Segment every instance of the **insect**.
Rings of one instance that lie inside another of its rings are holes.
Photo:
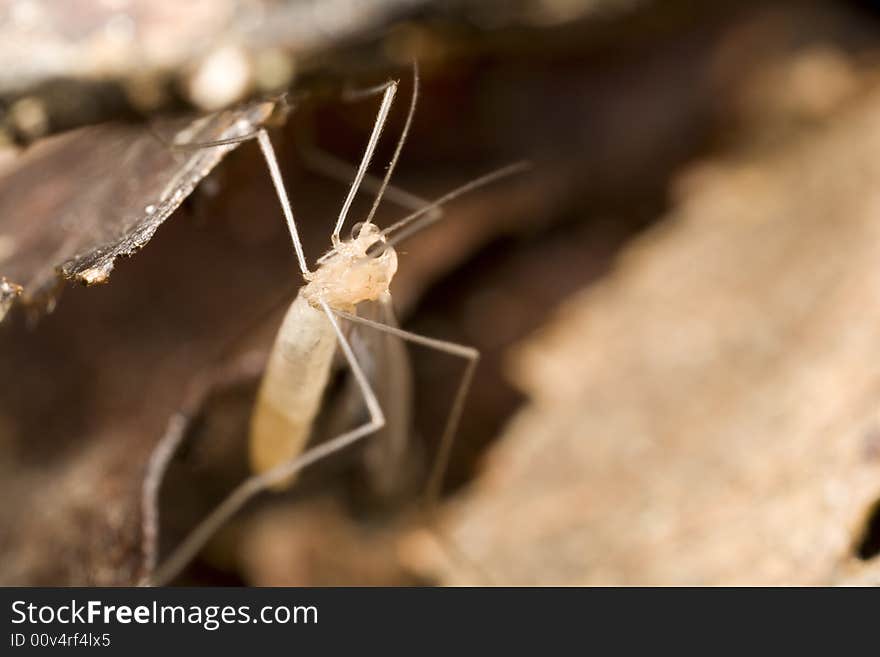
[[[185,423],[179,418],[173,419],[166,435],[155,449],[143,487],[145,583],[162,585],[175,577],[215,533],[244,504],[262,491],[286,489],[302,469],[390,426],[394,419],[387,416],[341,322],[462,358],[466,363],[445,425],[425,493],[430,507],[438,495],[453,439],[479,354],[471,347],[408,332],[397,327],[389,287],[398,268],[396,244],[439,219],[441,206],[460,195],[526,169],[527,163],[521,162],[485,174],[429,203],[409,197],[403,201],[421,206],[389,227],[380,230],[372,221],[384,194],[391,189],[399,198],[402,193],[389,185],[411,124],[418,94],[418,67],[414,65],[412,98],[404,127],[366,218],[352,228],[350,240],[340,237],[355,197],[363,183],[399,85],[395,80],[359,93],[383,95],[365,151],[331,233],[331,248],[309,269],[292,210],[269,136],[263,127],[247,137],[258,141],[283,212],[304,283],[282,321],[261,384],[250,422],[249,451],[251,474],[204,518],[157,569],[158,522],[157,495],[164,470],[185,432]],[[346,361],[369,416],[367,421],[305,451],[338,347]],[[203,148],[227,144],[227,140],[196,145]]]

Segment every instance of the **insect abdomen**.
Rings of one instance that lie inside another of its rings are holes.
[[[288,311],[277,335],[260,388],[251,421],[249,448],[251,469],[258,473],[266,471],[301,454],[310,434],[329,376],[336,340],[335,332],[324,312],[311,306],[303,295],[298,295]],[[281,487],[290,486],[292,478]]]

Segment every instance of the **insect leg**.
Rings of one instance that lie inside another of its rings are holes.
[[[371,184],[368,188],[375,193],[374,201],[364,223],[371,223],[384,194],[394,188],[390,187],[390,181],[409,132],[417,104],[419,87],[419,72],[418,63],[413,61],[413,89],[410,104],[404,126],[398,139],[392,157],[381,182]],[[394,95],[398,82],[392,81],[376,86],[361,90],[348,91],[343,95],[344,100],[350,101],[383,92]],[[403,206],[415,210],[423,208],[427,203],[405,192],[395,192],[395,196],[403,201]],[[387,116],[387,111],[383,117],[381,108],[374,128],[374,135],[377,141]],[[349,198],[338,223],[335,233],[334,242],[338,237],[344,218],[355,192],[350,191]],[[361,184],[364,179],[365,168],[362,161],[362,169],[356,173],[354,187]],[[338,177],[340,162],[331,163],[332,175]],[[437,219],[443,214],[438,208],[431,208],[429,215]],[[371,157],[373,152],[367,146]],[[388,99],[389,108],[392,100]],[[366,152],[364,160],[368,160]],[[341,162],[343,167],[349,166]]]
[[[277,161],[271,142],[265,129],[260,129],[257,134],[257,139],[266,162],[287,223],[302,274],[307,277],[310,273],[306,262],[302,245]]]
[[[313,144],[301,143],[299,147],[304,166],[325,177],[342,182],[348,182],[356,171],[355,167],[349,163],[333,155]],[[389,184],[385,191],[388,200],[403,208],[415,211],[431,203],[428,200],[418,196],[402,188]],[[364,177],[362,184],[363,188],[375,194],[379,192],[382,180],[371,174],[367,173]]]
[[[264,359],[260,353],[256,359],[249,353],[232,364],[197,377],[190,385],[181,408],[170,417],[164,434],[152,451],[142,487],[141,507],[142,511],[142,537],[141,546],[143,562],[142,575],[147,577],[155,569],[158,555],[160,522],[159,513],[159,492],[169,465],[188,432],[190,425],[207,398],[215,388],[258,376],[264,367]]]
[[[342,311],[334,310],[336,314],[350,321],[388,333],[413,343],[466,359],[467,363],[459,384],[441,439],[440,445],[425,490],[425,509],[427,520],[426,525],[447,554],[473,572],[484,583],[488,585],[494,584],[495,580],[483,566],[475,562],[459,548],[455,541],[446,535],[437,521],[437,506],[455,435],[480,354],[478,350],[466,345],[431,338],[363,318]]]
[[[347,183],[356,172],[356,168],[344,160],[340,159],[311,143],[299,143],[299,148],[303,162],[306,167],[325,177]],[[410,192],[367,173],[364,177],[362,187],[368,191],[379,196],[380,191],[384,191],[384,198],[405,209],[412,211],[418,211],[432,203]],[[442,207],[434,207],[426,214],[435,220],[441,218],[443,211]]]
[[[151,127],[150,129],[154,136],[173,150],[194,150],[236,144],[256,138],[266,162],[289,229],[301,272],[304,276],[308,276],[309,272],[300,238],[296,226],[289,201],[274,151],[265,128],[260,128],[256,131],[230,138],[201,142],[178,144],[167,140]],[[285,113],[291,108],[285,105]]]
[[[321,300],[322,307],[332,325],[343,352],[363,395],[371,419],[364,424],[310,449],[298,457],[258,475],[251,476],[236,487],[188,536],[149,578],[149,582],[154,585],[161,585],[173,579],[196,555],[220,527],[245,504],[258,494],[271,488],[312,464],[319,461],[384,427],[385,419],[375,394],[329,306]]]
[[[142,538],[141,543],[143,576],[148,577],[155,569],[158,555],[159,533],[159,491],[170,461],[182,442],[191,421],[191,414],[181,410],[171,416],[165,432],[151,454],[142,488],[141,506],[142,510]]]
[[[478,350],[472,347],[451,342],[427,337],[337,310],[333,310],[337,315],[355,323],[361,324],[396,336],[402,339],[445,353],[463,358],[467,361],[442,435],[436,458],[425,489],[426,506],[431,514],[436,506],[449,460],[452,446],[467,395],[480,354]]]
[[[389,81],[384,88],[383,99],[374,124],[373,129],[362,159],[341,210],[331,237],[331,241],[334,246],[339,243],[339,235],[355,196],[360,186],[371,160],[380,136],[386,122],[398,85],[398,81]]]
[[[413,61],[413,89],[410,104],[404,126],[399,137],[393,154],[381,184],[377,192],[373,204],[364,222],[367,224],[371,223],[390,181],[404,145],[411,126],[417,103],[419,87],[419,70],[417,62]]]

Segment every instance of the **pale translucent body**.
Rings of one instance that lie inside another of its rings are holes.
[[[300,269],[306,281],[284,319],[275,342],[252,415],[249,445],[252,473],[191,531],[159,568],[155,567],[158,550],[158,490],[168,464],[186,432],[186,415],[174,415],[167,432],[154,451],[144,484],[144,581],[158,585],[170,581],[191,560],[221,526],[250,499],[266,489],[288,487],[300,470],[385,428],[388,423],[380,403],[336,317],[382,332],[385,336],[407,341],[466,359],[467,364],[446,423],[426,493],[429,509],[437,499],[451,444],[478,357],[475,349],[397,329],[392,315],[389,285],[397,270],[397,256],[392,245],[439,219],[441,205],[464,193],[526,168],[521,162],[480,177],[430,203],[418,202],[419,208],[382,232],[370,222],[386,189],[405,140],[415,108],[418,84],[418,68],[414,66],[414,91],[406,123],[366,221],[347,242],[338,238],[354,197],[363,180],[398,85],[395,81],[371,90],[385,94],[365,152],[331,236],[332,249],[319,260],[316,272],[309,270],[274,152],[265,129],[254,134],[264,155],[288,225]],[[346,360],[366,406],[370,420],[304,452],[326,386],[337,343]],[[366,301],[379,301],[387,316],[382,323],[356,315],[357,305]],[[389,458],[389,467],[395,464],[406,428],[396,427],[400,434],[382,455]],[[388,376],[388,383],[399,383],[400,376]],[[222,140],[201,145],[218,146],[228,143]],[[392,411],[391,420],[400,420]]]
[[[276,339],[259,392],[251,420],[249,449],[251,470],[255,472],[264,472],[284,461],[295,458],[305,446],[329,376],[332,359],[336,346],[336,335],[323,310],[314,308],[300,293],[288,310]]]
[[[287,313],[275,340],[251,420],[249,448],[251,469],[257,473],[265,472],[298,456],[305,447],[328,380],[337,338],[333,327],[319,303],[320,298],[335,310],[352,313],[359,302],[375,300],[388,293],[388,287],[397,269],[397,255],[389,245],[377,256],[367,255],[371,246],[385,241],[374,224],[365,224],[354,240],[341,242],[321,260],[321,266],[309,276],[309,281],[300,291]],[[292,477],[278,487],[288,486],[292,481]]]

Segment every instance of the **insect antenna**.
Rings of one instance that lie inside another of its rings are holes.
[[[435,214],[429,214],[446,203],[460,196],[502,179],[530,169],[533,165],[528,161],[519,161],[483,175],[451,191],[400,220],[391,226],[381,231],[382,236],[393,235],[388,241],[388,245],[394,245],[434,223],[441,217]]]

